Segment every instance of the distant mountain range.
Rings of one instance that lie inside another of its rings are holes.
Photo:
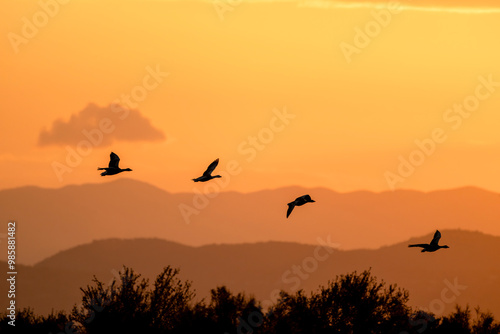
[[[146,238],[155,237],[193,246],[221,243],[232,244],[277,241],[317,244],[319,238],[330,237],[339,249],[371,249],[400,242],[414,236],[432,233],[437,229],[454,229],[477,230],[488,234],[500,236],[500,196],[495,193],[471,187],[425,193],[416,191],[401,190],[378,193],[364,191],[340,193],[324,188],[307,189],[298,187],[291,187],[248,193],[224,192],[211,194],[207,196],[194,193],[170,193],[149,184],[128,179],[121,179],[111,182],[69,186],[58,189],[46,189],[35,187],[25,187],[0,191],[0,219],[5,222],[15,218],[17,222],[18,263],[34,264],[62,250],[97,240],[109,238]],[[286,219],[287,203],[303,194],[310,194],[316,202],[295,209],[290,217]],[[194,186],[202,193],[209,183]],[[0,260],[6,260],[6,252],[1,252]],[[5,241],[2,236],[6,229],[0,232],[0,242]]]
[[[72,305],[81,301],[81,292],[79,288],[90,284],[94,273],[100,281],[109,282],[125,264],[151,280],[167,265],[181,268],[181,279],[191,280],[199,298],[208,297],[210,289],[220,285],[226,285],[234,292],[244,291],[255,296],[261,301],[271,300],[275,289],[283,289],[291,292],[298,289],[315,290],[340,274],[371,268],[374,275],[390,284],[396,283],[410,292],[410,304],[425,308],[439,315],[445,314],[452,310],[455,304],[476,306],[480,305],[483,310],[490,310],[500,317],[500,238],[480,233],[456,230],[442,230],[442,243],[451,247],[432,253],[421,253],[418,249],[406,247],[410,243],[428,242],[432,237],[432,233],[387,247],[374,250],[359,250],[343,251],[311,245],[277,242],[231,245],[211,245],[199,247],[192,247],[159,239],[110,239],[97,241],[65,250],[32,266],[18,266],[17,289],[16,299],[19,306],[32,306],[37,313],[48,313],[52,309],[70,309]],[[7,291],[7,283],[4,279],[0,284],[1,291]],[[1,298],[0,308],[6,307],[6,298]],[[2,261],[0,268],[3,272],[7,271],[6,264]]]

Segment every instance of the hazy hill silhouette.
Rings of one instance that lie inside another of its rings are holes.
[[[226,285],[233,291],[244,291],[254,295],[261,301],[270,300],[274,289],[283,289],[292,293],[294,288],[312,290],[341,274],[356,270],[360,272],[371,267],[373,274],[389,283],[396,283],[410,291],[410,304],[426,308],[440,315],[451,311],[455,303],[476,305],[500,315],[500,299],[492,297],[500,294],[500,269],[498,257],[500,253],[500,238],[479,233],[456,230],[442,230],[443,240],[452,248],[432,253],[421,253],[415,249],[407,247],[408,243],[427,241],[432,237],[432,233],[387,247],[374,250],[333,251],[324,261],[317,261],[317,267],[309,273],[302,268],[303,279],[292,271],[295,266],[314,268],[313,262],[316,246],[277,242],[234,245],[210,245],[196,248],[158,239],[140,239],[126,240],[112,239],[97,241],[63,251],[32,266],[19,266],[17,303],[21,306],[34,306],[37,313],[48,312],[52,309],[68,309],[75,303],[79,303],[81,296],[79,288],[90,283],[93,273],[101,280],[106,282],[125,265],[133,268],[144,276],[152,279],[166,264],[181,268],[181,278],[191,280],[197,291],[198,298],[207,297],[210,289],[218,285]],[[458,295],[448,288],[446,281],[467,287],[458,291]],[[6,283],[2,282],[1,289],[7,289]],[[327,252],[323,250],[319,254],[322,258]],[[0,267],[6,270],[4,262]]]
[[[4,222],[14,218],[18,221],[17,234],[19,251],[17,261],[24,264],[32,264],[60,251],[78,245],[105,238],[128,238],[157,237],[193,246],[215,243],[236,243],[263,242],[268,240],[317,244],[317,238],[331,235],[334,242],[342,249],[376,248],[440,229],[474,229],[492,235],[500,235],[500,195],[473,187],[425,193],[416,191],[399,191],[376,193],[364,191],[348,193],[340,193],[322,188],[307,189],[296,187],[291,187],[248,193],[222,192],[208,200],[208,205],[190,217],[190,223],[185,222],[178,205],[193,205],[194,193],[172,194],[149,184],[128,179],[122,179],[111,182],[64,187],[59,189],[46,189],[35,187],[25,187],[0,191],[0,201],[7,210],[1,210],[0,217]],[[287,221],[286,217],[287,203],[304,193],[309,193],[316,201],[315,205],[300,207]],[[6,252],[0,254],[0,259],[6,260]],[[193,187],[203,192],[204,186]]]

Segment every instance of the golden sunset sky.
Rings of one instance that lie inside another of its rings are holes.
[[[218,1],[78,0],[66,1],[7,1],[0,15],[1,46],[0,108],[1,112],[0,155],[1,189],[30,185],[58,188],[64,185],[103,182],[128,177],[147,182],[171,192],[191,191],[195,185],[190,179],[200,176],[211,161],[221,158],[216,172],[225,171],[230,160],[238,166],[224,189],[244,192],[293,185],[329,188],[341,192],[359,190],[383,191],[392,189],[386,178],[391,175],[394,187],[424,191],[473,185],[500,192],[500,9],[495,1],[455,1],[456,7],[415,0],[388,6],[388,2],[282,1]],[[107,166],[111,150],[121,157],[120,166],[133,168],[133,172],[103,179],[95,168]],[[110,107],[115,102],[130,106],[132,111]],[[428,154],[420,153],[417,141],[423,142]],[[77,152],[79,157],[67,162],[69,152]],[[92,144],[83,132],[94,135]]]

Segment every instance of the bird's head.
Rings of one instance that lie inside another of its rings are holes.
[[[220,175],[217,175],[213,176],[213,178],[221,178],[221,176]]]
[[[446,245],[442,245],[444,246],[441,246],[441,248],[448,248],[450,247]]]
[[[132,169],[128,168],[124,169],[122,170],[124,171],[132,171]]]

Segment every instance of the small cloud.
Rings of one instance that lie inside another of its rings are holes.
[[[119,105],[110,105],[106,107],[100,107],[91,103],[84,109],[77,113],[72,115],[68,121],[58,120],[54,121],[51,129],[44,129],[39,133],[38,146],[61,145],[76,145],[83,140],[88,140],[95,146],[109,146],[115,141],[162,141],[166,139],[165,134],[160,130],[152,126],[150,120],[141,115],[139,111],[134,109],[128,109]]]

